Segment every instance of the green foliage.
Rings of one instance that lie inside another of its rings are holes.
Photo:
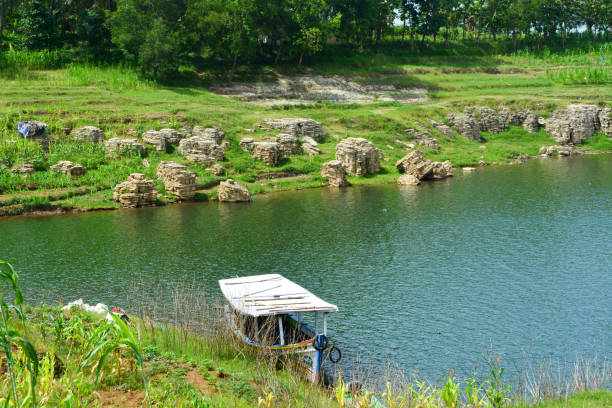
[[[77,30],[77,36],[81,42],[86,55],[94,59],[102,59],[108,56],[110,45],[110,30],[107,23],[106,13],[102,10],[98,8],[90,8],[83,11],[79,19]]]
[[[28,0],[21,9],[21,13],[16,23],[16,29],[15,42],[17,46],[23,49],[36,50],[52,49],[56,47],[59,39],[59,27],[50,9],[41,0]]]

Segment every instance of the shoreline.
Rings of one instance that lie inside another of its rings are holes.
[[[221,203],[217,198],[207,198],[202,200],[180,201],[168,201],[164,204],[145,207],[131,208],[114,207],[110,206],[90,207],[65,207],[53,204],[15,214],[5,214],[0,206],[0,220],[16,217],[34,217],[55,216],[96,212],[123,210],[138,210],[144,208],[156,208],[179,205],[196,205],[204,203]],[[481,166],[473,166],[453,167],[453,171],[463,171],[463,167],[474,168],[471,172],[492,167],[519,165],[524,164],[527,160],[540,159],[563,159],[566,157],[556,156],[532,155],[506,162],[488,164]],[[338,189],[329,186],[328,184],[314,186],[300,186],[293,188],[282,189],[260,192],[252,195],[255,197],[261,195],[269,196],[278,193],[306,190],[328,188]],[[585,151],[573,157],[601,155],[612,155],[612,151],[603,151],[599,152],[589,151]],[[377,185],[387,185],[396,184],[396,182],[373,181],[355,184],[372,186]],[[249,203],[224,203],[231,204],[249,205]],[[430,184],[434,180],[425,182]],[[341,188],[349,188],[355,185]],[[284,178],[279,178],[276,180],[281,180]],[[44,208],[52,207],[48,209]]]

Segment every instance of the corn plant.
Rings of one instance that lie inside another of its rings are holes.
[[[396,392],[392,387],[389,381],[387,381],[386,386],[386,391],[382,395],[385,403],[388,408],[405,408],[409,406],[409,399],[407,399],[407,394],[403,392]]]
[[[345,406],[346,385],[343,381],[341,376],[339,376],[337,384],[334,390],[335,397],[339,407],[344,408]]]
[[[508,385],[503,385],[502,379],[504,368],[502,367],[497,367],[492,364],[491,363],[489,373],[489,378],[487,382],[487,387],[485,391],[486,397],[487,395],[488,406],[492,408],[501,408],[507,405],[509,401],[508,395],[511,391],[511,387]]]
[[[456,382],[455,378],[451,377],[449,373],[444,382],[444,386],[440,392],[440,396],[446,407],[447,408],[457,408],[458,404],[459,392],[459,383]]]
[[[485,402],[485,398],[480,396],[482,385],[478,385],[476,380],[473,378],[466,380],[466,384],[464,392],[465,394],[466,400],[468,407],[473,408],[482,408]]]
[[[146,376],[144,372],[144,362],[142,350],[139,341],[127,324],[120,318],[112,313],[110,315],[114,321],[109,324],[101,326],[94,332],[85,348],[92,347],[83,360],[79,369],[81,370],[91,361],[100,355],[95,372],[95,381],[98,381],[105,362],[108,356],[115,351],[126,350],[130,353],[140,370],[149,407],[151,406],[150,395],[148,389],[148,384]]]
[[[1,322],[2,326],[0,332],[0,346],[4,351],[7,360],[9,375],[11,383],[11,396],[16,407],[20,407],[19,396],[16,382],[15,361],[11,347],[17,347],[24,353],[26,361],[26,366],[30,374],[30,398],[36,406],[35,391],[38,374],[39,365],[37,353],[32,345],[27,339],[27,334],[25,322],[25,316],[22,309],[23,301],[23,297],[19,283],[19,277],[10,263],[0,260],[0,283],[5,283],[9,285],[13,293],[15,307],[13,307],[20,319],[23,327],[23,335],[9,328],[10,307],[6,303],[0,291],[0,308]],[[10,398],[8,396],[7,403]]]

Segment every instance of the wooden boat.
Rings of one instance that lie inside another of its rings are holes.
[[[341,351],[327,338],[327,314],[339,311],[336,306],[324,301],[302,287],[278,274],[267,274],[247,277],[220,280],[219,285],[224,296],[229,304],[225,306],[226,316],[233,331],[248,345],[286,357],[294,362],[310,381],[315,382],[321,380],[324,360],[329,359],[336,364],[341,358]],[[314,327],[307,324],[303,320],[305,313],[314,313]],[[322,314],[322,328],[318,325]]]

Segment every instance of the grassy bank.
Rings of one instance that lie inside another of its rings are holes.
[[[264,106],[217,95],[207,90],[211,80],[226,80],[220,72],[211,77],[206,73],[182,85],[168,86],[141,79],[129,68],[118,66],[104,67],[59,63],[57,55],[30,56],[26,64],[0,74],[0,159],[4,165],[15,166],[27,161],[32,162],[39,171],[25,178],[0,168],[0,214],[14,214],[38,208],[69,209],[115,208],[117,204],[112,201],[112,188],[131,173],[139,171],[154,179],[157,162],[171,160],[186,164],[198,177],[198,200],[216,199],[216,185],[222,179],[231,177],[246,185],[254,193],[322,186],[326,183],[320,176],[321,164],[333,158],[337,141],[346,137],[365,137],[373,141],[385,156],[380,174],[348,180],[354,183],[393,183],[399,175],[393,164],[407,152],[403,143],[411,142],[404,129],[423,128],[428,118],[443,121],[448,113],[462,111],[466,106],[481,105],[496,108],[503,105],[515,110],[528,108],[543,116],[573,101],[608,105],[612,95],[612,78],[610,74],[611,46],[605,44],[596,49],[582,52],[574,50],[558,54],[521,52],[508,55],[433,56],[383,55],[332,58],[308,69],[310,74],[345,75],[357,82],[391,84],[427,89],[427,101],[406,106],[397,102],[381,102],[367,105],[323,103],[304,105]],[[214,176],[203,166],[190,164],[174,150],[162,153],[150,149],[145,162],[134,156],[112,159],[104,155],[103,146],[77,143],[67,135],[69,129],[92,124],[105,130],[106,137],[123,137],[130,128],[140,132],[150,129],[199,125],[223,128],[231,145],[222,164],[226,172],[223,177]],[[319,156],[298,155],[289,157],[278,166],[271,167],[253,159],[237,145],[241,138],[274,136],[277,132],[245,133],[263,118],[308,117],[323,123],[327,135]],[[531,135],[519,127],[511,127],[507,132],[483,135],[485,144],[472,142],[462,137],[448,138],[432,130],[441,147],[439,151],[424,150],[429,159],[450,160],[456,166],[474,165],[482,161],[488,164],[512,162],[518,154],[536,155],[540,146],[554,144],[549,135],[543,131]],[[55,140],[46,156],[36,144],[20,139],[16,132],[17,121],[27,119],[41,120],[49,125],[48,132]],[[72,160],[90,169],[85,176],[73,179],[48,171],[48,167],[60,160]],[[267,66],[254,72],[242,71],[236,81],[252,80],[269,81],[281,76],[300,72]],[[612,151],[612,141],[601,134],[580,148],[592,151]],[[277,179],[261,178],[265,173],[292,172],[293,177]],[[157,181],[158,189],[163,195],[158,204],[174,201]]]
[[[364,387],[359,391],[347,385],[350,379],[335,378],[329,388],[308,383],[301,378],[287,361],[273,355],[256,353],[237,340],[224,323],[219,309],[207,304],[200,294],[193,296],[179,290],[173,304],[164,308],[135,306],[129,324],[118,317],[106,318],[101,314],[85,311],[77,306],[64,310],[59,306],[40,305],[34,308],[24,305],[19,279],[9,264],[0,260],[0,284],[2,288],[0,332],[0,405],[5,407],[265,407],[428,408],[522,408],[535,407],[605,408],[612,406],[612,392],[608,391],[612,374],[608,361],[577,361],[570,378],[565,380],[553,369],[543,365],[514,389],[510,386],[498,361],[492,361],[487,373],[460,381],[448,373],[438,385],[411,378],[407,380],[399,370],[385,378],[362,379]],[[158,317],[153,321],[141,313],[144,308]],[[5,301],[13,302],[15,306],[7,306]]]

